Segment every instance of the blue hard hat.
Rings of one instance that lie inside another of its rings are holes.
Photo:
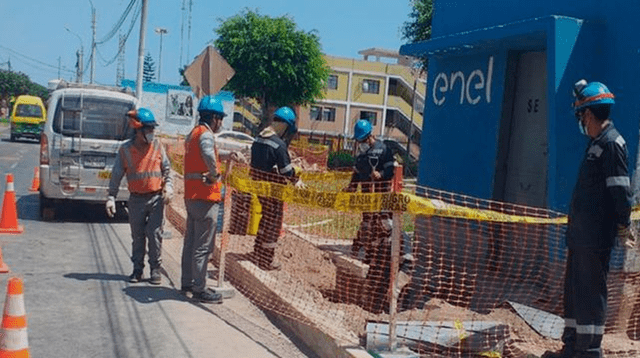
[[[356,122],[354,129],[354,134],[353,138],[357,141],[361,141],[371,134],[372,130],[372,126],[370,121],[365,119],[361,119]]]
[[[211,113],[219,115],[223,117],[226,116],[222,103],[219,99],[209,95],[203,97],[199,104],[198,108],[198,112],[203,113]]]
[[[284,122],[291,128],[295,131],[297,131],[295,120],[296,120],[296,116],[293,110],[286,106],[284,106],[279,108],[275,111],[274,116],[280,119]]]
[[[573,105],[575,111],[577,112],[588,107],[598,105],[607,105],[611,106],[615,103],[614,96],[605,85],[599,82],[593,82],[587,83],[584,79],[577,82],[574,86],[574,93],[576,100]]]
[[[155,120],[153,113],[149,109],[141,107],[136,110],[132,110],[127,113],[129,117],[133,118],[132,127],[135,128],[140,128],[144,126],[151,127],[155,127],[159,125]]]

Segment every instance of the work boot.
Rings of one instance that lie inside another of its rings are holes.
[[[151,269],[150,281],[149,282],[154,285],[160,285],[161,283],[161,275],[160,268],[153,268],[155,269]]]
[[[281,268],[281,263],[277,262],[272,262],[267,265],[261,265],[259,266],[262,270],[267,271],[273,271],[280,270]]]
[[[131,283],[138,283],[142,281],[142,271],[140,270],[134,270],[132,274],[128,277],[128,281]]]
[[[214,293],[207,290],[203,291],[205,292],[194,292],[193,295],[193,299],[200,301],[198,302],[207,303],[222,303],[223,299],[221,294],[217,293]]]
[[[540,357],[543,358],[573,358],[575,357],[572,351],[571,353],[570,350],[565,347],[563,347],[561,351],[555,352],[547,351]]]

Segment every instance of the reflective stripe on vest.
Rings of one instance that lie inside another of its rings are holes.
[[[156,192],[162,189],[163,178],[161,169],[162,157],[160,145],[158,141],[154,140],[152,144],[144,152],[135,147],[131,141],[126,145],[121,148],[121,153],[124,159],[125,171],[127,179],[129,191],[132,193],[141,194]]]
[[[222,184],[220,181],[213,184],[207,184],[202,181],[203,174],[209,171],[207,166],[202,157],[200,147],[200,139],[201,135],[210,129],[204,125],[199,125],[194,128],[185,141],[184,169],[185,191],[185,199],[192,199],[218,202],[222,200],[221,192]],[[217,171],[220,173],[220,162],[216,151],[214,155],[216,156]]]

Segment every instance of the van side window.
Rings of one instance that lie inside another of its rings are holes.
[[[108,98],[102,98],[85,96],[82,99],[78,96],[66,96],[59,99],[57,103],[52,125],[54,132],[69,136],[98,139],[113,140],[124,140],[132,136],[133,130],[129,127],[126,113],[135,107],[132,102]]]

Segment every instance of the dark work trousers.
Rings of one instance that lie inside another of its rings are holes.
[[[272,264],[283,221],[283,216],[284,206],[282,201],[271,198],[258,196],[261,206],[262,216],[259,223],[258,230],[254,245],[254,252],[259,266],[268,267]]]
[[[193,293],[199,293],[204,292],[206,286],[207,265],[214,246],[219,211],[221,207],[221,202],[216,202],[201,200],[197,200],[185,199],[187,214],[187,222],[181,261],[181,284],[183,288],[191,288]]]
[[[602,358],[601,344],[604,332],[607,306],[607,280],[611,250],[597,250],[586,248],[570,248],[568,251],[565,281],[564,302],[565,327],[562,338],[567,352],[574,352],[576,357],[584,358],[589,357]]]
[[[365,249],[365,263],[369,264],[375,255],[381,240],[387,238],[391,235],[391,229],[392,212],[383,211],[381,212],[363,212],[360,227],[352,244],[352,253],[355,257],[363,246]],[[361,187],[362,193],[383,192],[390,192],[390,182],[384,182],[366,182],[360,183]]]
[[[365,263],[369,264],[373,257],[373,256],[377,255],[377,251],[380,246],[382,240],[386,239],[391,236],[392,212],[363,212],[361,224],[356,237],[352,245],[352,253],[356,256],[362,246],[365,248]]]
[[[161,256],[164,213],[164,204],[161,192],[157,193],[145,195],[140,195],[131,193],[128,202],[128,213],[132,239],[132,253],[131,260],[134,267],[134,271],[142,273],[144,266],[144,258],[146,251],[147,239],[148,241],[148,260],[151,270],[161,267]]]

